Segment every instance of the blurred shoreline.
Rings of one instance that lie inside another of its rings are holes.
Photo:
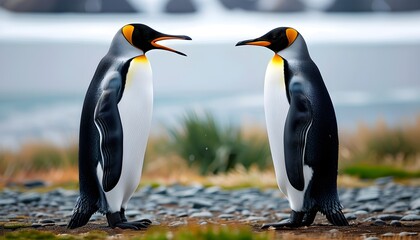
[[[59,146],[67,146],[78,141],[78,135],[81,109],[84,95],[44,96],[0,97],[0,149],[7,149],[18,150],[22,145],[40,142],[53,144]],[[165,134],[167,129],[176,127],[187,112],[192,110],[200,114],[207,112],[213,114],[220,125],[227,125],[231,124],[244,128],[255,126],[265,130],[265,122],[263,102],[263,93],[259,95],[234,94],[230,95],[222,94],[218,95],[173,97],[155,95],[152,134]],[[361,123],[372,127],[380,121],[391,127],[396,127],[414,123],[418,118],[419,100],[409,101],[397,101],[392,99],[379,101],[356,102],[352,103],[331,93],[333,99],[338,98],[334,102],[340,132],[355,131]]]

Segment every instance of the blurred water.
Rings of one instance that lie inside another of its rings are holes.
[[[99,61],[107,51],[112,37],[120,26],[129,22],[143,22],[163,32],[190,35],[194,40],[190,42],[167,41],[162,43],[188,54],[187,58],[163,51],[155,51],[147,54],[152,65],[154,76],[155,99],[152,131],[159,132],[165,127],[175,125],[187,110],[210,111],[224,124],[231,123],[246,126],[257,124],[264,127],[263,95],[263,81],[266,66],[273,53],[265,49],[249,47],[235,48],[234,44],[240,40],[256,37],[277,26],[292,26],[298,29],[306,39],[312,57],[320,69],[330,93],[335,106],[340,129],[354,129],[361,121],[372,125],[380,117],[393,126],[403,121],[412,121],[420,112],[420,69],[417,64],[420,53],[420,30],[417,25],[420,20],[420,13],[403,14],[347,15],[289,14],[284,15],[266,14],[245,14],[238,11],[228,15],[175,16],[145,17],[138,15],[108,15],[96,17],[73,15],[0,15],[0,148],[15,148],[28,141],[46,141],[61,145],[77,141],[79,120],[84,94]]]

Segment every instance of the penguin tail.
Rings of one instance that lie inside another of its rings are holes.
[[[96,212],[97,212],[98,208],[95,204],[88,204],[88,201],[82,201],[84,200],[80,197],[78,200],[74,209],[73,214],[70,221],[67,226],[67,228],[72,229],[74,229],[83,226],[87,224],[91,216]]]
[[[323,204],[321,207],[320,211],[324,214],[329,222],[335,226],[348,226],[349,224],[341,209],[342,209],[342,207],[337,198],[334,200],[330,200],[327,204]]]
[[[348,226],[349,224],[346,218],[340,209],[339,211],[334,210],[332,211],[328,211],[326,212],[326,216],[329,222],[334,225],[337,226]]]

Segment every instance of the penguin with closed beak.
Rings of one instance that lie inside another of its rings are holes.
[[[267,68],[265,77],[264,90],[264,106],[268,136],[278,184],[281,191],[287,196],[292,212],[288,220],[277,223],[264,224],[262,228],[274,227],[275,228],[308,226],[312,224],[318,211],[325,215],[331,224],[338,226],[347,226],[348,222],[341,211],[342,207],[339,201],[337,189],[338,147],[338,138],[336,117],[332,102],[319,70],[311,58],[304,39],[298,31],[289,27],[280,27],[272,30],[259,38],[237,42],[236,46],[247,45],[262,46],[272,50],[274,55]],[[280,106],[289,106],[284,109]]]
[[[125,215],[127,204],[139,184],[140,180],[146,147],[151,124],[153,101],[153,87],[152,70],[149,62],[145,55],[149,50],[158,49],[167,50],[182,55],[186,55],[173,49],[160,45],[157,41],[170,39],[191,40],[189,36],[177,35],[170,35],[159,32],[143,24],[134,23],[123,26],[114,37],[108,52],[102,59],[98,66],[85,96],[81,117],[79,139],[79,175],[80,195],[75,206],[68,228],[72,229],[85,225],[89,220],[92,214],[98,211],[106,215],[109,226],[113,228],[117,227],[123,229],[146,229],[152,222],[147,219],[129,222]]]

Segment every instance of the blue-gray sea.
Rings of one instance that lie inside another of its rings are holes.
[[[20,96],[0,97],[0,148],[16,149],[27,143],[37,143],[42,142],[56,144],[60,146],[77,142],[79,127],[80,116],[84,95],[79,95],[44,96]],[[232,124],[239,127],[265,127],[263,100],[262,94],[253,96],[241,95],[230,95],[202,96],[198,97],[188,96],[168,97],[155,95],[152,134],[163,134],[167,129],[179,126],[188,111],[194,111],[200,114],[208,111],[214,115],[221,126]],[[335,108],[340,131],[354,131],[361,123],[373,126],[379,121],[383,121],[391,126],[400,126],[406,124],[412,124],[419,120],[420,106],[420,101],[412,102],[374,103],[357,104],[353,105],[342,103],[335,104]]]

